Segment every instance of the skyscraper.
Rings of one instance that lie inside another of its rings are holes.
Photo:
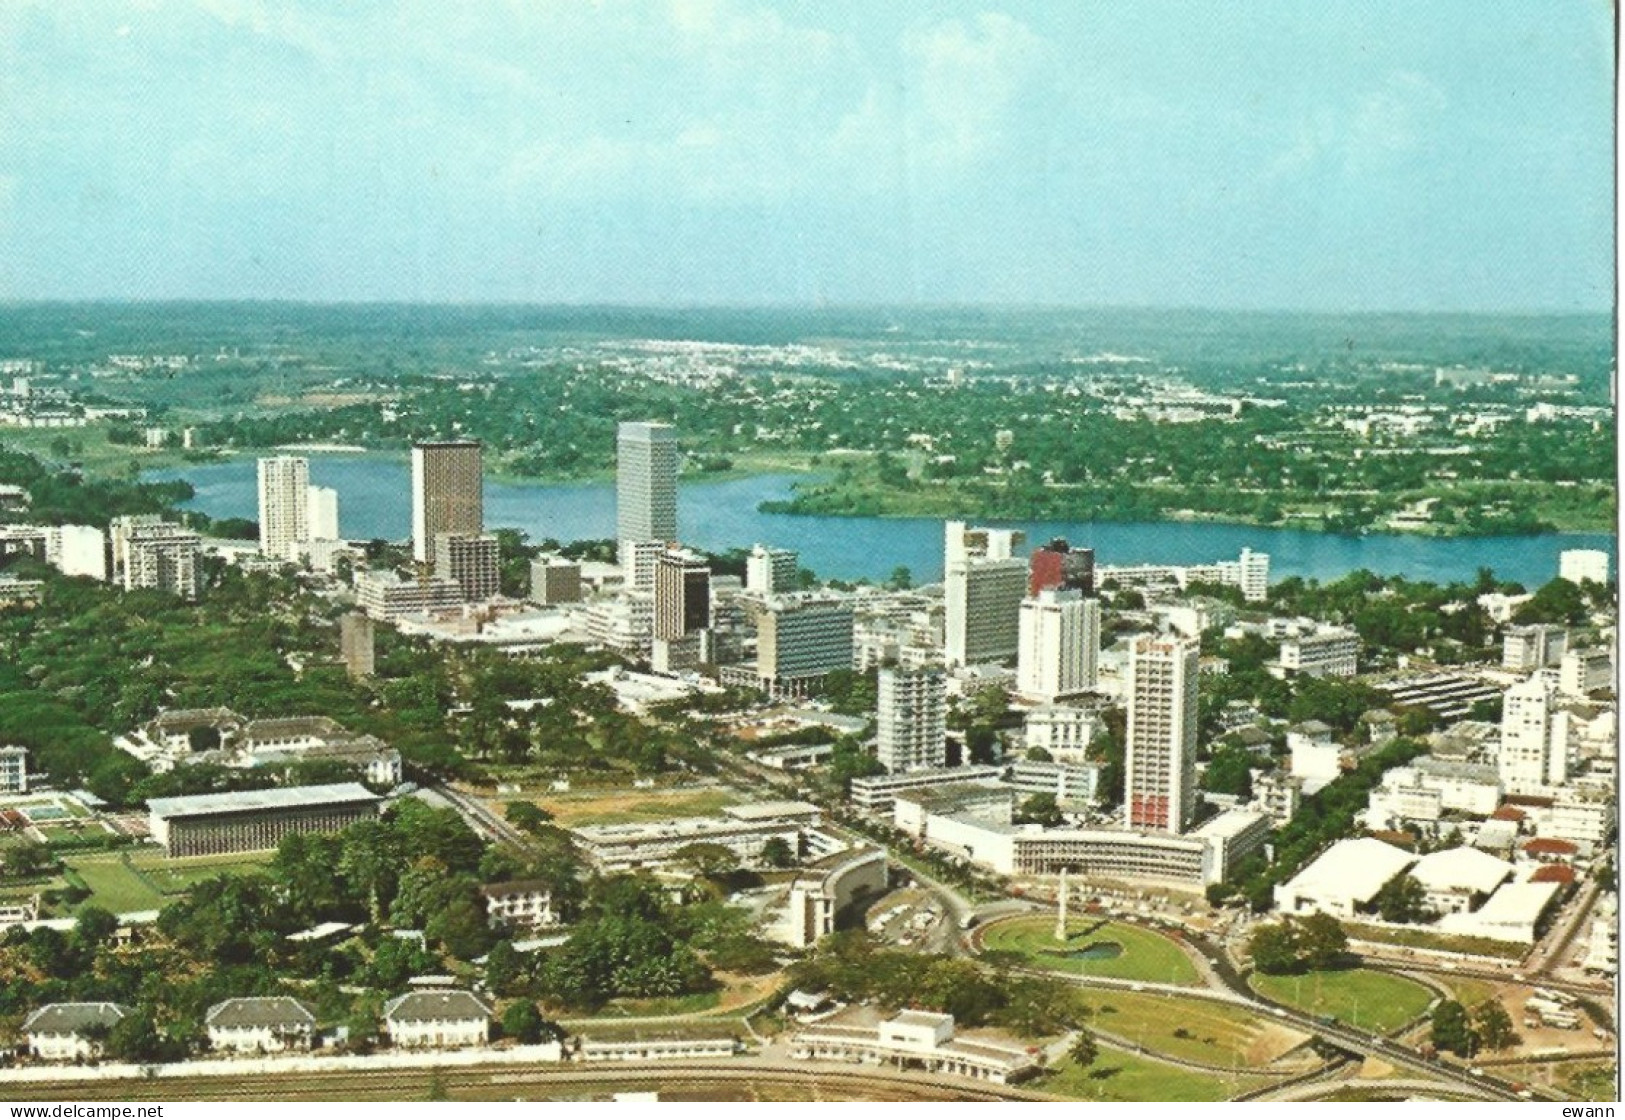
[[[891,773],[943,767],[946,762],[946,685],[941,673],[929,670],[908,671],[886,667],[879,672],[877,712],[877,759]]]
[[[687,550],[675,549],[664,553],[657,562],[654,579],[654,638],[673,642],[710,626],[710,569],[703,558]]]
[[[1025,698],[1049,704],[1063,698],[1095,688],[1099,644],[1100,612],[1099,601],[1070,588],[1050,587],[1023,601],[1020,608],[1017,692]]]
[[[947,522],[945,537],[944,632],[944,656],[949,667],[1010,660],[1018,653],[1020,605],[1028,583],[1027,564],[1012,553],[1025,537],[1020,530],[967,529],[963,522]]]
[[[1128,827],[1182,833],[1194,816],[1196,795],[1197,701],[1200,643],[1190,638],[1141,637],[1131,646],[1129,670],[1129,705],[1125,759],[1125,803]]]
[[[340,617],[341,652],[349,677],[355,681],[372,677],[375,672],[376,628],[373,618],[359,611],[351,611]]]
[[[617,448],[617,538],[624,550],[626,542],[656,541],[670,543],[677,540],[677,482],[679,455],[675,429],[668,424],[653,422],[624,422],[619,425]]]
[[[412,453],[412,522],[414,559],[426,563],[434,563],[436,538],[442,534],[478,535],[483,532],[483,485],[481,444],[476,441],[415,443]]]
[[[298,560],[300,544],[309,540],[309,464],[306,458],[289,456],[258,459],[258,509],[260,533],[260,549],[263,554],[281,559]]]

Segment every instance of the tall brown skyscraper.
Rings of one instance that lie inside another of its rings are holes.
[[[478,441],[420,442],[414,445],[412,455],[412,493],[413,553],[416,560],[430,564],[435,561],[435,539],[442,534],[479,535],[483,530],[482,446]]]

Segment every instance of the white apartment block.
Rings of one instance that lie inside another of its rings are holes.
[[[652,650],[654,619],[653,594],[640,592],[625,592],[614,596],[597,599],[587,604],[582,614],[584,628],[591,642],[635,659],[646,659]]]
[[[878,680],[877,731],[877,758],[891,774],[943,767],[946,760],[946,683],[941,673],[929,670],[917,671],[881,669]]]
[[[125,590],[151,589],[165,591],[187,599],[196,599],[200,588],[197,561],[201,546],[201,536],[190,529],[164,522],[154,516],[133,516],[116,519],[113,525],[115,568]]]
[[[311,538],[309,523],[309,460],[303,457],[277,456],[258,460],[258,510],[261,552],[266,556],[286,560],[299,560],[299,545]]]
[[[108,579],[107,536],[102,530],[91,526],[64,525],[50,527],[46,532],[46,560],[67,576],[86,576],[104,582]]]
[[[1583,697],[1594,691],[1613,687],[1615,682],[1614,661],[1612,650],[1604,647],[1592,647],[1585,649],[1571,649],[1564,652],[1559,664],[1559,692],[1570,697]]]
[[[515,929],[537,930],[558,925],[561,919],[553,905],[553,893],[550,883],[538,880],[490,883],[481,886],[480,891],[485,900],[488,924],[494,929]]]
[[[1607,584],[1609,579],[1610,561],[1608,552],[1601,550],[1577,549],[1561,551],[1559,555],[1559,577],[1575,584],[1591,581],[1600,584]]]
[[[1502,668],[1518,672],[1527,672],[1558,665],[1567,647],[1567,632],[1563,627],[1543,624],[1510,627],[1504,635]]]
[[[28,792],[27,781],[27,750],[20,746],[0,746],[0,793],[24,793]]]
[[[338,494],[335,488],[312,486],[307,489],[307,509],[308,539],[314,541],[335,541],[340,539]]]
[[[1507,794],[1540,795],[1567,782],[1572,764],[1572,748],[1568,713],[1556,708],[1556,685],[1546,674],[1538,673],[1507,690],[1504,698],[1500,745],[1497,762],[1500,779]]]
[[[793,551],[767,547],[757,543],[746,558],[746,569],[745,590],[753,594],[768,595],[794,590],[797,583],[799,556]]]
[[[1092,690],[1096,682],[1100,627],[1100,605],[1098,599],[1086,598],[1077,590],[1051,588],[1021,602],[1018,623],[1019,637],[1017,691],[1022,698],[1046,704]]]
[[[1127,825],[1131,828],[1183,833],[1194,815],[1196,800],[1197,706],[1200,643],[1189,639],[1141,637],[1132,644],[1130,653],[1127,740],[1125,763],[1125,804]]]
[[[1327,627],[1310,634],[1289,638],[1280,645],[1279,659],[1282,668],[1290,672],[1316,677],[1354,677],[1358,670],[1359,638],[1353,630],[1337,627]]]

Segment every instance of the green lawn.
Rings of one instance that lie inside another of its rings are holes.
[[[1031,1086],[1042,1091],[1082,1100],[1217,1102],[1269,1084],[1273,1079],[1258,1076],[1202,1074],[1102,1044],[1096,1061],[1086,1069],[1080,1069],[1067,1058],[1053,1066],[1053,1072]]]
[[[187,887],[220,874],[241,874],[263,869],[274,853],[233,853],[229,855],[168,859],[153,849],[138,852],[100,853],[68,858],[67,865],[93,893],[89,902],[117,913],[159,909],[180,895]]]
[[[1154,1053],[1206,1065],[1233,1067],[1257,1066],[1268,1063],[1305,1036],[1282,1030],[1273,1032],[1276,1045],[1260,1045],[1266,1026],[1277,1026],[1241,1007],[1215,1001],[1145,993],[1096,991],[1088,993],[1087,1004],[1094,1012],[1089,1025],[1133,1041]]]
[[[610,1001],[601,1012],[601,1017],[625,1016],[629,1018],[657,1017],[691,1015],[707,1011],[717,1007],[721,999],[721,989],[670,997],[626,998]]]
[[[1356,968],[1288,976],[1270,976],[1254,973],[1250,983],[1261,995],[1311,1014],[1333,1016],[1340,1022],[1367,1030],[1386,1033],[1420,1016],[1435,996],[1429,989],[1411,980],[1367,968]]]
[[[1179,946],[1161,934],[1122,922],[1083,918],[1069,919],[1066,951],[1075,951],[1098,945],[1116,944],[1123,950],[1119,956],[1088,959],[1060,955],[1064,948],[1054,939],[1054,918],[1035,916],[996,922],[986,927],[981,941],[986,950],[1018,953],[1037,967],[1082,975],[1188,985],[1197,985],[1201,980],[1193,963]]]

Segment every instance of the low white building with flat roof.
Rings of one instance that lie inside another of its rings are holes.
[[[790,1039],[790,1055],[796,1061],[828,1061],[922,1069],[937,1075],[951,1075],[1002,1084],[1017,1081],[1038,1071],[1037,1050],[986,1032],[957,1036],[953,1015],[908,1009],[883,1019],[871,1008],[854,1008],[796,1032]]]
[[[1388,883],[1411,867],[1417,857],[1402,849],[1370,837],[1338,841],[1286,883],[1277,886],[1274,893],[1276,909],[1288,914],[1325,913],[1349,919],[1370,906],[1377,893]]]

